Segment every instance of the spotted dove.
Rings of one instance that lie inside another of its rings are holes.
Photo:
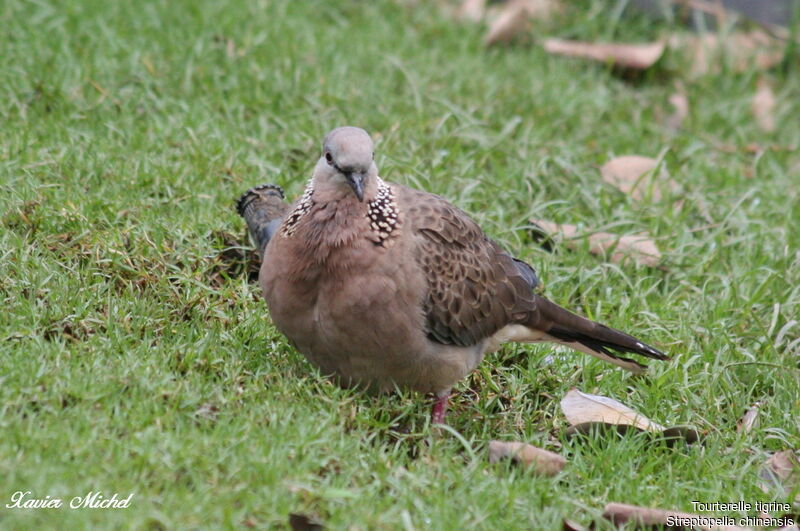
[[[264,185],[249,190],[238,200],[238,212],[244,217],[262,258],[259,281],[274,324],[322,373],[333,376],[340,384],[388,392],[398,387],[437,395],[431,422],[443,423],[451,387],[475,369],[486,352],[495,351],[503,342],[557,342],[637,373],[646,367],[620,354],[631,353],[662,360],[668,357],[630,335],[578,316],[533,292],[539,281],[533,268],[502,250],[468,215],[439,196],[382,180],[375,165],[372,139],[363,129],[341,126],[324,138],[323,151],[301,198],[290,208],[278,186]]]

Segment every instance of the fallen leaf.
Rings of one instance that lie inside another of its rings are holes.
[[[483,19],[486,9],[486,0],[464,0],[456,11],[456,15],[459,19],[477,22]]]
[[[724,65],[734,72],[744,72],[754,68],[761,70],[767,70],[779,64],[784,56],[785,44],[762,30],[756,29],[748,32],[692,34],[675,34],[669,40],[669,49],[684,57],[690,65],[689,76],[694,77],[719,73]]]
[[[750,432],[756,424],[761,403],[757,401],[753,406],[748,409],[743,416],[737,423],[737,432],[746,434]]]
[[[529,31],[531,26],[531,21],[535,19],[540,20],[547,19],[562,7],[558,0],[509,0],[498,9],[491,11],[489,28],[483,42],[487,46],[510,42]]]
[[[305,514],[291,513],[289,516],[289,525],[293,531],[320,531],[324,529],[324,526],[313,518]]]
[[[694,428],[687,426],[678,426],[667,428],[658,424],[616,400],[606,397],[584,393],[576,389],[571,389],[561,401],[561,408],[571,426],[565,431],[568,436],[576,434],[589,434],[594,430],[611,428],[622,435],[631,430],[645,431],[651,433],[658,434],[669,446],[677,440],[681,440],[691,444],[699,441],[700,435]]]
[[[562,522],[562,531],[586,531],[589,529],[569,519],[564,518]]]
[[[505,458],[509,458],[530,468],[540,474],[548,476],[555,476],[563,469],[566,463],[566,459],[559,454],[524,443],[520,442],[505,442],[496,440],[489,443],[489,463],[495,463]]]
[[[785,450],[776,453],[768,458],[759,474],[760,478],[764,480],[761,486],[765,493],[774,488],[786,495],[790,494],[800,483],[800,460],[794,450]],[[800,494],[796,499],[800,502]]]
[[[596,43],[554,39],[546,39],[543,44],[544,48],[548,53],[590,59],[619,67],[640,70],[648,69],[660,59],[665,49],[665,43],[660,41],[652,43],[639,44]]]
[[[622,435],[632,432],[641,433],[642,430],[634,426],[623,424],[611,424],[603,422],[585,422],[573,426],[569,426],[565,431],[565,435],[571,437],[579,434],[584,435],[591,435],[596,432],[599,433],[605,433],[608,431],[612,431]]]
[[[686,119],[689,115],[689,102],[684,89],[682,85],[678,85],[676,92],[669,96],[668,101],[675,111],[667,118],[667,124],[670,129],[675,130],[679,130]]]
[[[628,155],[615,158],[605,163],[599,170],[604,181],[620,189],[623,193],[631,195],[635,200],[643,200],[646,196],[649,189],[653,201],[659,201],[662,196],[660,184],[664,184],[673,192],[677,192],[678,188],[675,182],[670,180],[667,172],[663,167],[658,175],[651,175],[658,166],[658,161],[652,158],[634,155]]]
[[[665,429],[661,434],[662,436],[668,443],[672,441],[682,440],[690,444],[697,443],[700,439],[700,435],[697,430],[690,426],[675,426]]]
[[[612,430],[621,435],[624,435],[629,432],[641,432],[638,427],[625,424],[609,424],[601,422],[587,422],[577,425],[568,427],[565,434],[569,437],[579,434],[586,435],[590,435],[594,432],[598,432]],[[667,428],[658,434],[661,438],[668,446],[672,446],[676,441],[682,441],[690,444],[694,444],[700,440],[700,435],[694,428],[687,426],[676,426]]]
[[[610,503],[605,506],[603,516],[618,526],[628,522],[635,523],[634,529],[644,526],[651,526],[659,528],[669,525],[669,529],[700,529],[705,530],[709,529],[731,531],[745,531],[746,528],[735,526],[727,526],[717,525],[709,526],[697,525],[704,518],[700,515],[676,511],[643,507],[620,503]],[[688,519],[684,525],[679,519]],[[707,519],[711,515],[705,515]]]
[[[197,417],[203,418],[209,420],[215,420],[219,412],[219,408],[214,404],[209,402],[205,402],[192,414]]]
[[[521,34],[525,33],[529,30],[530,24],[530,18],[527,8],[520,2],[511,1],[507,3],[500,13],[491,23],[483,42],[487,46],[504,43],[508,43]]]
[[[754,95],[751,102],[751,108],[757,124],[764,132],[771,132],[775,131],[776,127],[774,112],[776,102],[774,94],[766,80],[762,78],[758,81],[756,93]]]
[[[586,423],[598,422],[605,424],[633,426],[643,431],[658,432],[663,432],[666,428],[652,421],[646,417],[618,401],[607,397],[585,393],[573,388],[565,395],[560,404],[561,408],[569,423],[574,426]]]
[[[595,232],[587,235],[590,252],[595,255],[606,256],[610,252],[609,260],[613,263],[622,263],[625,259],[629,258],[642,265],[654,267],[660,263],[662,256],[654,241],[645,233],[637,235],[629,235],[621,236],[605,232]],[[577,240],[582,237],[577,226],[568,224],[558,224],[543,220],[533,219],[531,223],[542,230],[547,235],[561,234],[566,240],[567,247],[572,248],[577,247]]]
[[[613,249],[610,258],[611,263],[622,263],[626,257],[631,257],[636,263],[651,267],[657,266],[661,260],[661,254],[653,240],[647,234],[618,236],[609,233],[599,232],[589,236],[590,249],[596,249],[595,254],[604,254]]]

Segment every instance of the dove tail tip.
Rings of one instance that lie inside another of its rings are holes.
[[[285,195],[284,191],[280,186],[272,184],[263,184],[258,186],[251,188],[241,195],[236,202],[236,210],[240,216],[244,216],[244,213],[249,201],[256,197],[257,193],[260,191],[274,191],[282,200],[285,199]]]

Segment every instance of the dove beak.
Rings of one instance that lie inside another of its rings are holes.
[[[348,183],[353,190],[356,196],[360,202],[363,201],[364,194],[365,178],[365,174],[363,173],[352,172],[346,174],[346,178]]]

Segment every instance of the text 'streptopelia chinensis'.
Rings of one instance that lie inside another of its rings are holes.
[[[450,389],[477,366],[485,355],[506,342],[556,342],[638,373],[644,366],[619,354],[631,353],[662,360],[668,357],[630,335],[578,316],[533,292],[539,282],[533,268],[502,250],[468,215],[439,196],[384,181],[379,177],[370,136],[363,129],[341,126],[324,138],[323,151],[302,197],[289,208],[280,188],[266,184],[244,193],[237,205],[261,253],[260,284],[274,323],[293,345],[326,375],[332,375],[340,384],[389,391],[399,387],[437,395],[431,422],[443,423]]]

